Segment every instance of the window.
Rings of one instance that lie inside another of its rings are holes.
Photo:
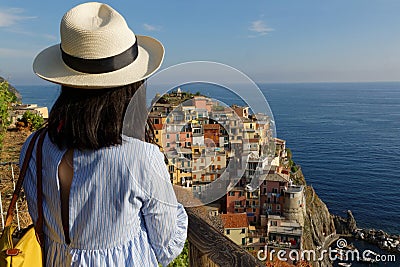
[[[246,245],[246,238],[242,238],[242,245]]]
[[[166,147],[170,147],[170,143],[168,141],[166,144]]]
[[[235,192],[230,191],[229,194],[229,196],[235,196]]]
[[[170,135],[168,134],[166,134],[166,138],[169,139],[170,137]]]
[[[230,235],[230,230],[228,228],[226,231],[227,236],[228,235]]]
[[[190,136],[190,134],[188,132],[186,135],[186,138],[189,138]]]
[[[280,210],[280,204],[277,204],[276,209],[279,210]]]
[[[242,228],[241,233],[244,234],[245,234],[245,228]]]
[[[277,221],[271,221],[270,224],[272,226],[277,226]]]

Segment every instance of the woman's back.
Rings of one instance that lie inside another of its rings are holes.
[[[122,145],[106,147],[96,150],[73,150],[73,177],[70,189],[69,202],[69,221],[68,230],[71,242],[68,246],[64,236],[61,212],[60,186],[58,174],[59,165],[67,150],[61,150],[46,137],[43,146],[43,201],[46,243],[46,255],[49,266],[66,266],[70,262],[75,265],[115,266],[152,266],[157,264],[157,258],[161,263],[166,264],[180,253],[182,243],[186,238],[187,217],[181,205],[177,203],[162,156],[156,146],[131,138],[124,137]],[[36,204],[35,155],[33,156],[24,185],[31,216],[35,222],[37,217]],[[22,160],[26,148],[25,144],[21,156]]]

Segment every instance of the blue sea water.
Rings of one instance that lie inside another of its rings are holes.
[[[260,84],[259,86],[269,103],[275,119],[278,137],[287,140],[287,145],[293,152],[294,161],[300,165],[308,183],[312,185],[321,198],[325,202],[332,213],[345,216],[345,211],[351,209],[360,227],[379,228],[391,233],[400,234],[400,124],[400,83],[314,83],[292,84]],[[24,103],[34,103],[51,107],[59,92],[58,86],[16,86],[22,95]],[[241,100],[228,91],[210,85],[192,84],[181,87],[192,92],[199,91],[204,94],[230,104],[242,104]]]

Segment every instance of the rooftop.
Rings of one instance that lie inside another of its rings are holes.
[[[247,215],[246,213],[231,213],[227,214],[221,214],[220,216],[222,220],[225,229],[226,228],[244,228],[249,226]]]
[[[271,173],[273,174],[269,173],[271,174],[266,175],[265,180],[270,181],[287,182],[289,181],[289,179],[278,173]]]
[[[293,185],[289,186],[286,190],[283,191],[290,193],[301,193],[303,190],[304,186],[300,185]]]

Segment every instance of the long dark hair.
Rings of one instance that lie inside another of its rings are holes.
[[[143,85],[145,81],[140,81],[135,83],[115,88],[99,89],[80,89],[63,86],[61,88],[61,93],[51,110],[48,121],[48,131],[50,139],[55,144],[61,149],[97,149],[114,145],[118,145],[122,143],[122,129],[125,112],[131,99],[137,90]],[[148,120],[146,128],[145,139],[148,142],[154,143],[153,129],[152,125]]]

